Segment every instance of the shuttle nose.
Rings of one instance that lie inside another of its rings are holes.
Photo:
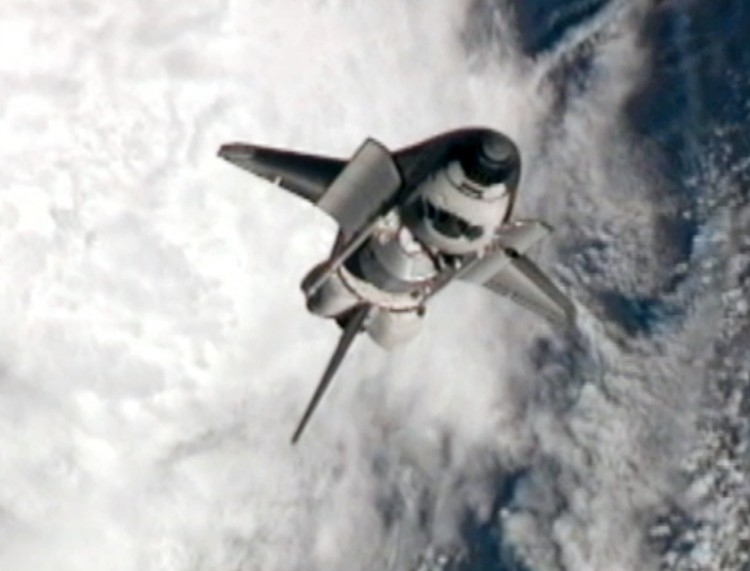
[[[520,167],[519,153],[511,140],[497,133],[484,133],[477,143],[466,150],[460,160],[461,165],[468,179],[483,186],[489,186],[503,182],[515,175]]]

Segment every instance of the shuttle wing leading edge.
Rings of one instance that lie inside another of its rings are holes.
[[[219,156],[238,167],[258,175],[315,204],[335,219],[345,236],[351,237],[384,211],[390,204],[402,185],[400,172],[390,153],[377,141],[368,138],[349,161],[239,143],[223,145],[219,151]]]
[[[223,144],[218,153],[220,157],[241,168],[277,184],[305,199],[317,203],[331,184],[346,166],[346,161],[333,158],[305,154],[284,150],[241,143]]]
[[[575,307],[565,294],[528,258],[521,254],[516,254],[509,258],[509,263],[486,282],[483,285],[492,291],[507,297],[530,310],[557,324],[568,324],[573,322],[575,318]]]
[[[509,224],[496,235],[495,250],[476,262],[461,275],[461,279],[479,284],[500,295],[507,297],[530,310],[555,323],[572,323],[575,317],[575,308],[566,295],[555,286],[551,279],[538,268],[524,253],[552,231],[551,227],[540,221],[526,220]]]

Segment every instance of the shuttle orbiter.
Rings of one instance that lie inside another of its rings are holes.
[[[448,132],[392,153],[374,139],[367,139],[348,161],[240,143],[223,145],[218,154],[233,164],[269,180],[318,206],[338,223],[339,231],[329,258],[311,270],[301,284],[310,312],[336,320],[343,329],[340,341],[291,440],[296,443],[357,333],[365,330],[378,343],[387,348],[411,339],[417,332],[424,316],[426,302],[454,279],[477,283],[522,305],[553,322],[570,324],[576,315],[573,304],[524,253],[552,230],[539,220],[511,220],[520,177],[521,161],[517,147],[507,136],[488,128],[469,128]]]

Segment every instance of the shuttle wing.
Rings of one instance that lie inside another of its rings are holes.
[[[239,143],[223,145],[219,151],[219,156],[237,166],[275,183],[299,196],[312,202],[335,219],[346,237],[353,236],[390,206],[403,183],[398,169],[387,149],[373,139],[367,139],[349,161]]]
[[[571,323],[575,318],[575,309],[568,297],[523,253],[551,232],[551,228],[542,222],[534,220],[525,220],[510,223],[501,228],[497,233],[493,250],[475,262],[460,275],[461,279],[479,284],[498,294],[509,298],[530,310],[555,323]]]
[[[571,324],[575,318],[575,307],[569,299],[532,261],[522,254],[516,254],[509,258],[509,263],[482,285],[489,289],[514,301],[530,310],[555,323],[562,324]]]
[[[322,197],[326,190],[345,167],[346,161],[338,159],[298,153],[291,151],[240,143],[223,144],[218,153],[220,157],[241,168],[277,184],[303,198],[315,203]]]
[[[339,224],[340,238],[334,254],[325,267],[314,279],[304,285],[307,295],[312,295],[344,261],[354,251],[369,237],[379,217],[396,205],[399,191],[403,185],[401,174],[392,156],[383,145],[372,139],[367,139],[349,161],[296,153],[283,150],[237,143],[221,146],[219,156],[244,169],[278,184],[284,188],[312,202],[329,215]]]

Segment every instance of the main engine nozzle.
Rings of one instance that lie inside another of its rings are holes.
[[[519,154],[515,146],[508,138],[496,133],[483,133],[476,143],[467,146],[458,159],[466,176],[469,180],[482,186],[489,186],[501,183],[517,175],[520,165]]]

